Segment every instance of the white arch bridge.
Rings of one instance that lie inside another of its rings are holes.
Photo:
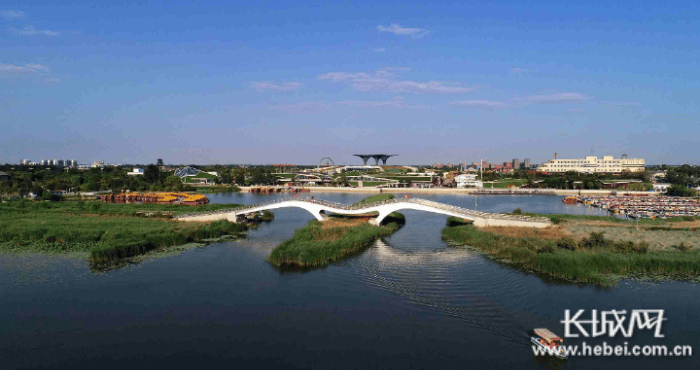
[[[404,209],[411,209],[452,216],[473,221],[475,226],[509,226],[542,228],[551,226],[551,221],[547,218],[481,212],[451,205],[418,198],[394,199],[367,204],[355,205],[347,205],[305,197],[289,197],[266,203],[246,206],[240,208],[205,212],[182,215],[177,217],[177,221],[194,222],[225,220],[236,222],[238,216],[261,211],[290,207],[302,208],[310,213],[319,221],[324,221],[329,213],[348,215],[356,215],[374,212],[380,214],[369,222],[373,224],[380,224],[390,213]]]

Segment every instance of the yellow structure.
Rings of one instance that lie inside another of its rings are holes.
[[[571,171],[587,173],[603,173],[608,172],[619,173],[624,171],[637,172],[642,172],[645,168],[645,159],[639,158],[628,158],[624,154],[621,158],[615,159],[610,154],[599,159],[597,156],[588,156],[583,159],[552,159],[545,163],[539,166],[537,170],[541,172],[564,172]]]

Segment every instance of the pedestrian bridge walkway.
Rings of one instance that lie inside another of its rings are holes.
[[[348,215],[359,215],[377,211],[378,216],[369,222],[373,224],[380,224],[390,213],[404,209],[411,209],[452,216],[473,221],[475,226],[509,226],[542,228],[551,226],[551,222],[548,218],[540,217],[533,217],[482,212],[418,198],[394,199],[359,205],[348,205],[305,197],[292,197],[275,200],[271,202],[253,205],[247,205],[240,208],[189,214],[179,216],[176,220],[187,222],[226,220],[233,222],[237,222],[237,217],[251,213],[282,208],[292,207],[301,208],[309,212],[319,221],[324,221],[329,213]]]

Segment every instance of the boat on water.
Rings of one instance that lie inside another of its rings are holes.
[[[563,339],[555,334],[549,330],[545,328],[538,328],[533,330],[537,337],[531,337],[531,342],[541,348],[545,350],[551,355],[561,359],[566,359],[567,357],[563,349]]]
[[[571,204],[575,204],[578,203],[578,198],[573,196],[566,196],[568,197],[564,197],[562,200],[563,203]]]

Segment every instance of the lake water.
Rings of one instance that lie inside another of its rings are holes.
[[[272,249],[313,218],[300,208],[275,210],[275,220],[249,232],[247,239],[189,250],[178,256],[156,259],[105,273],[92,273],[84,258],[0,255],[0,368],[93,368],[108,369],[143,368],[278,368],[515,369],[657,369],[662,365],[684,370],[699,367],[698,355],[688,358],[573,357],[566,361],[534,358],[530,347],[528,330],[544,326],[563,336],[564,309],[666,309],[665,339],[655,339],[646,330],[626,340],[631,344],[691,344],[695,351],[700,340],[698,284],[681,282],[649,283],[622,281],[613,289],[573,285],[541,278],[500,264],[467,250],[450,248],[440,239],[446,216],[405,210],[407,223],[401,230],[351,259],[309,272],[284,272],[264,262]],[[478,210],[506,213],[516,208],[531,212],[550,213],[606,214],[600,210],[581,205],[564,205],[557,196],[479,196]],[[259,203],[282,195],[212,194],[209,199],[218,203]],[[473,195],[420,195],[431,200],[474,208]],[[351,204],[366,196],[362,194],[313,193],[316,198]],[[587,344],[622,344],[624,337],[586,339]],[[566,339],[567,344],[580,344],[583,339]]]

